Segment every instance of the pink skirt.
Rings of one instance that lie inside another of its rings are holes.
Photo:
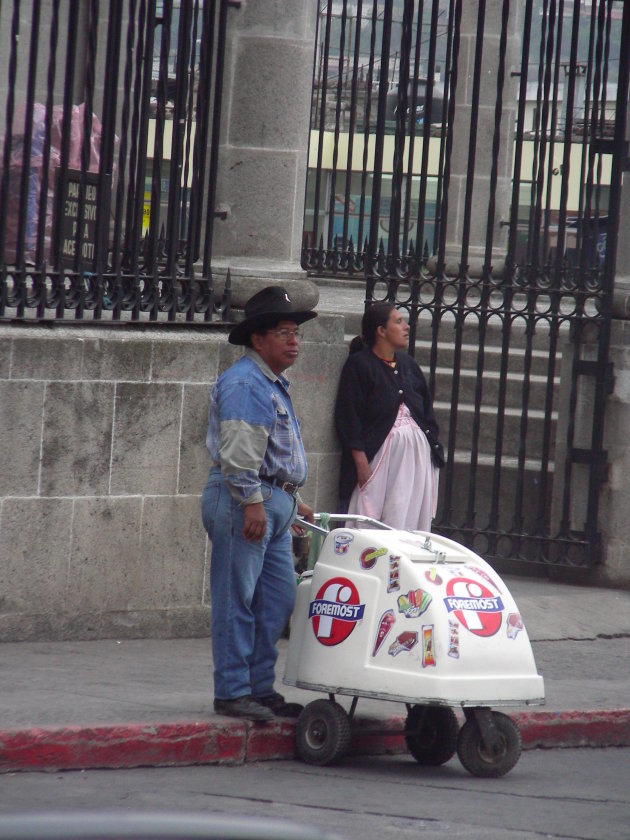
[[[362,488],[356,486],[351,497],[348,512],[371,517],[397,529],[429,531],[437,508],[439,469],[432,464],[430,447],[425,435],[413,419],[405,403],[400,406],[396,420],[385,441],[370,463],[371,476]]]

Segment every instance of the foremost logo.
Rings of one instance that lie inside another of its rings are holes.
[[[466,599],[453,597],[444,599],[448,611],[459,610],[463,610],[491,612],[501,611],[503,609],[502,598],[498,597],[488,598]]]
[[[313,629],[316,637],[321,644],[328,646],[337,645],[346,639],[353,630],[357,622],[363,618],[365,605],[360,603],[359,593],[352,581],[345,578],[340,577],[331,579],[322,585],[313,601],[309,604],[309,617],[313,622]]]
[[[316,616],[332,616],[343,620],[352,621],[356,621],[363,617],[364,609],[364,605],[352,605],[342,604],[321,600],[317,600],[311,603],[309,613],[309,618]]]
[[[504,608],[501,597],[495,594],[485,585],[471,579],[460,577],[448,580],[444,602],[448,613],[454,613],[461,625],[475,635],[486,637],[494,635],[500,628],[502,621],[502,612]]]

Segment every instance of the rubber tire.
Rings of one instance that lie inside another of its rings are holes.
[[[517,726],[509,716],[498,712],[492,712],[493,718],[502,742],[502,748],[498,755],[492,755],[488,753],[483,743],[480,729],[474,718],[469,719],[462,727],[459,733],[457,745],[458,756],[464,768],[474,776],[489,778],[498,778],[508,773],[516,764],[520,757],[522,749],[522,740],[520,732]]]
[[[420,730],[417,734],[406,734],[405,739],[408,750],[413,757],[421,766],[440,766],[450,760],[456,752],[459,727],[459,722],[453,710],[449,707],[415,705],[408,712],[405,727],[405,731]]]
[[[334,701],[319,699],[308,704],[299,715],[296,725],[296,746],[299,757],[306,763],[322,766],[334,763],[343,757],[349,749],[351,736],[351,727],[349,718],[343,707]]]

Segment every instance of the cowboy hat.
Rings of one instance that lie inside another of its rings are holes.
[[[281,285],[265,287],[254,295],[244,304],[244,320],[239,323],[230,331],[228,339],[231,344],[240,345],[246,345],[252,333],[265,328],[281,320],[287,320],[300,324],[316,317],[317,313],[310,310],[306,311],[294,310],[288,293]]]

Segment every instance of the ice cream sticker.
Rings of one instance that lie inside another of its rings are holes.
[[[372,655],[374,657],[382,645],[386,637],[395,623],[395,615],[393,609],[387,609],[381,617],[373,650]]]
[[[372,547],[364,550],[360,557],[360,564],[362,568],[368,570],[374,567],[378,558],[386,554],[388,549],[384,548],[377,549]]]
[[[425,577],[429,582],[438,586],[441,586],[443,581],[436,567],[432,567],[425,572]]]
[[[427,592],[421,589],[410,590],[406,595],[400,595],[397,600],[398,606],[398,611],[404,614],[406,618],[416,618],[423,614],[429,606],[432,600],[432,596]]]
[[[509,639],[515,639],[520,631],[524,629],[524,625],[520,614],[516,613],[510,613],[507,618],[506,623],[506,631]]]
[[[355,537],[351,533],[341,532],[343,533],[336,534],[334,538],[334,552],[339,555],[343,555],[347,554],[349,547]]]
[[[389,655],[396,656],[402,652],[408,652],[418,643],[418,632],[406,631],[401,633],[390,646],[388,650]]]
[[[435,667],[436,663],[434,649],[434,625],[423,625],[422,630],[423,645],[422,658],[422,667]]]
[[[389,577],[387,591],[389,594],[393,591],[398,591],[400,588],[399,569],[400,563],[400,556],[390,555],[389,562]]]
[[[449,629],[449,639],[448,656],[452,658],[459,659],[459,624],[450,618],[448,623]]]

